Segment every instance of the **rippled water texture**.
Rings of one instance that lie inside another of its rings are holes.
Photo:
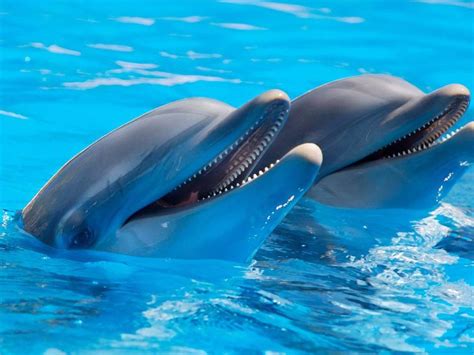
[[[431,210],[337,210],[303,201],[266,242],[251,266],[209,261],[184,262],[111,256],[107,258],[84,252],[67,254],[49,250],[20,232],[13,221],[14,212],[22,208],[49,177],[72,155],[115,127],[148,110],[172,100],[190,96],[210,96],[237,106],[267,89],[281,88],[294,97],[324,82],[361,73],[388,73],[403,77],[427,91],[457,81],[474,90],[474,3],[462,0],[277,2],[256,0],[190,1],[1,1],[0,68],[1,167],[0,207],[4,209],[0,231],[0,353],[55,353],[81,350],[207,352],[260,350],[280,352],[343,351],[377,352],[382,351],[472,353],[474,343],[473,278],[474,240],[473,168],[466,174],[440,206]],[[471,108],[463,121],[473,120]]]

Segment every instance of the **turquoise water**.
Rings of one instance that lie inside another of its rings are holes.
[[[204,261],[187,262],[111,256],[102,261],[85,252],[68,254],[50,250],[20,232],[13,220],[14,212],[22,208],[53,173],[75,153],[115,127],[152,108],[183,97],[210,96],[237,106],[268,89],[281,88],[293,97],[327,81],[363,73],[388,73],[400,76],[427,91],[458,81],[474,90],[474,3],[462,0],[297,2],[287,3],[255,0],[199,1],[1,1],[0,6],[0,89],[1,165],[0,206],[3,210],[0,231],[0,353],[48,353],[100,351],[114,353],[135,352],[215,353],[226,352],[387,352],[472,353],[474,344],[474,209],[473,168],[463,177],[441,205],[430,210],[336,210],[304,200],[267,240],[251,265]],[[474,118],[470,108],[462,122]]]

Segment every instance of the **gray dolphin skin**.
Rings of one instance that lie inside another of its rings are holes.
[[[75,156],[54,175],[22,211],[21,220],[24,230],[46,243],[59,248],[77,249],[92,248],[141,256],[173,256],[191,258],[212,257],[245,261],[255,252],[254,248],[270,233],[298,199],[312,184],[321,164],[321,151],[313,145],[303,145],[272,168],[268,168],[251,182],[243,182],[286,120],[290,103],[286,94],[277,89],[263,94],[236,110],[222,102],[201,98],[185,99],[158,108],[109,133]],[[244,235],[240,234],[241,242],[222,240],[224,233],[215,227],[230,216],[234,216],[235,235],[243,224]],[[148,238],[147,244],[131,248],[122,247],[136,241],[123,240],[134,233],[136,238]],[[237,214],[251,216],[255,211],[252,206],[258,208],[252,228],[248,229],[243,218],[238,219]],[[261,194],[255,194],[256,187],[269,184],[275,185]],[[188,250],[178,254],[174,245],[179,245]],[[184,246],[200,243],[201,248],[189,249]],[[166,240],[166,248],[157,251],[163,244],[160,240]],[[181,230],[177,234],[165,226]],[[160,227],[153,232],[151,225]],[[293,180],[286,186],[286,179]],[[225,248],[220,254],[218,247]]]
[[[314,185],[306,195],[325,204],[343,207],[372,208],[427,207],[437,203],[473,161],[473,148],[474,138],[472,122],[447,137],[442,137],[462,116],[468,107],[470,96],[468,89],[458,84],[449,85],[427,94],[402,79],[386,75],[362,75],[332,82],[312,90],[293,101],[287,123],[254,169],[257,170],[282,156],[293,146],[307,142],[317,144],[323,152],[324,161]]]

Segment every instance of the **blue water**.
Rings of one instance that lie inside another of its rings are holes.
[[[66,160],[102,135],[139,114],[170,101],[189,96],[209,96],[237,105],[270,88],[284,89],[292,98],[327,81],[363,73],[388,73],[403,77],[427,91],[458,81],[474,90],[474,2],[459,0],[387,1],[332,1],[283,3],[257,0],[198,1],[33,1],[1,0],[0,5],[0,117],[1,137],[0,206],[3,210],[0,231],[0,353],[47,353],[102,351],[111,353],[138,352],[209,353],[232,352],[367,352],[472,353],[474,344],[474,169],[469,170],[440,206],[427,210],[349,210],[329,208],[303,200],[268,239],[250,266],[223,262],[155,260],[112,256],[104,261],[86,253],[65,254],[47,249],[18,230],[12,217]],[[474,119],[470,108],[463,122]]]

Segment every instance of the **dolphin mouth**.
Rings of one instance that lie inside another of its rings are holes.
[[[265,112],[255,128],[252,128],[234,144],[234,149],[229,152],[220,162],[227,167],[225,169],[225,177],[217,185],[199,193],[199,199],[208,198],[226,191],[233,185],[243,181],[248,175],[277,135],[286,120],[289,110],[289,106],[285,103],[281,102],[271,106]]]
[[[454,98],[439,114],[421,126],[407,134],[386,145],[375,152],[356,162],[349,165],[349,167],[359,166],[363,164],[370,163],[383,159],[390,159],[403,158],[429,149],[435,145],[443,143],[446,139],[452,137],[461,129],[459,128],[445,135],[463,116],[469,105],[470,99],[470,95],[462,95]]]
[[[267,107],[253,125],[242,135],[223,151],[218,154],[207,164],[193,174],[187,179],[172,190],[149,205],[132,214],[124,224],[139,216],[152,213],[162,213],[174,208],[186,207],[223,194],[249,181],[248,176],[263,154],[273,141],[285,123],[289,112],[289,100],[278,100]],[[207,184],[208,180],[215,181],[215,183]]]

